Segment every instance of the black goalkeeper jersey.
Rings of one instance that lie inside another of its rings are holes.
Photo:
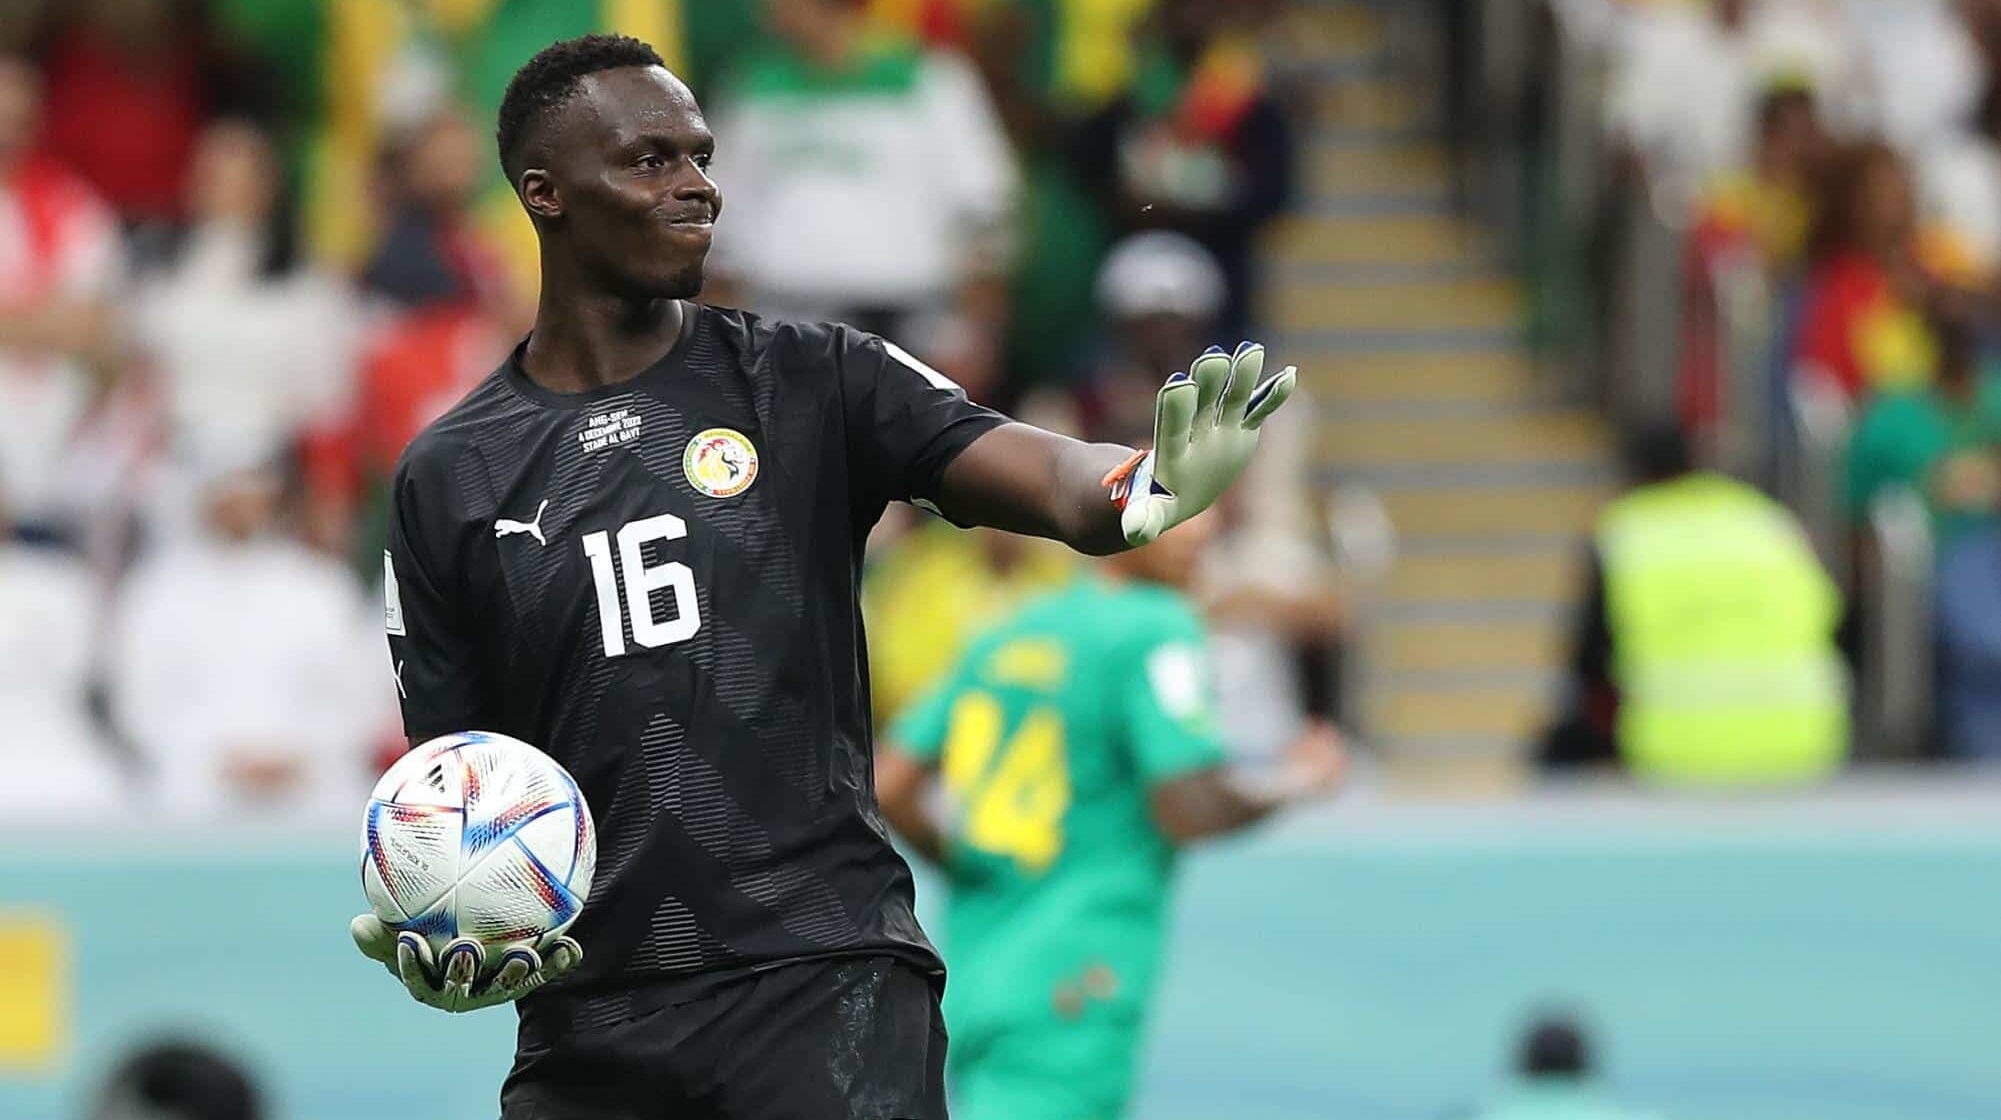
[[[726,971],[815,956],[889,951],[942,967],[913,915],[910,872],[891,846],[874,801],[867,665],[857,591],[866,536],[890,501],[930,499],[943,467],[1001,418],[883,339],[840,326],[790,324],[689,304],[695,322],[670,353],[633,380],[581,394],[555,394],[531,382],[520,368],[521,351],[412,442],[397,467],[385,575],[386,622],[407,734],[417,739],[471,728],[503,732],[541,747],[576,776],[598,826],[599,864],[584,912],[572,932],[587,949],[583,966],[559,988],[612,990],[641,979]]]

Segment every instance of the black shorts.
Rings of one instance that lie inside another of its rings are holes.
[[[947,1120],[943,1078],[947,1039],[936,986],[919,968],[896,957],[833,958],[782,965],[726,981],[669,982],[634,993],[618,1019],[564,1005],[555,992],[524,1007],[516,1060],[500,1094],[502,1120]]]

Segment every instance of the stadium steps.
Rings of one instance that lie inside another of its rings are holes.
[[[1613,485],[1609,433],[1592,413],[1553,401],[1538,383],[1521,338],[1523,292],[1480,229],[1456,215],[1432,83],[1408,57],[1413,28],[1386,26],[1394,5],[1324,0],[1297,9],[1283,35],[1290,63],[1323,79],[1311,103],[1318,119],[1305,144],[1305,187],[1298,211],[1274,231],[1266,254],[1271,276],[1265,312],[1288,360],[1298,362],[1318,408],[1317,467],[1326,486],[1362,485],[1378,495],[1399,539],[1398,561],[1363,610],[1359,725],[1400,785],[1489,788],[1518,779],[1526,744],[1547,719],[1566,653],[1582,543]]]

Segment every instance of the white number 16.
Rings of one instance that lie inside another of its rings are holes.
[[[627,523],[617,531],[618,554],[633,638],[641,647],[654,648],[687,640],[699,630],[700,618],[691,568],[678,560],[649,568],[642,557],[646,543],[684,538],[687,532],[684,520],[672,514],[664,514]],[[617,578],[614,572],[609,532],[602,530],[585,535],[581,540],[594,575],[605,654],[612,657],[626,654]],[[652,613],[651,592],[662,587],[670,588],[677,612],[671,619],[657,620]]]

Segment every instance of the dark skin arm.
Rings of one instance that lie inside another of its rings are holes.
[[[1226,769],[1218,768],[1185,775],[1153,787],[1148,794],[1149,810],[1158,828],[1177,846],[1208,837],[1233,833],[1258,823],[1279,810],[1285,803],[1282,798],[1249,792],[1233,784]]]
[[[942,864],[944,857],[943,834],[924,806],[925,793],[936,772],[909,754],[886,743],[878,746],[875,762],[876,795],[881,812],[892,827],[918,855],[934,865]]]
[[[1338,733],[1330,725],[1314,724],[1289,746],[1283,767],[1271,781],[1249,782],[1231,768],[1219,766],[1197,771],[1153,786],[1148,792],[1149,810],[1157,826],[1176,846],[1242,830],[1282,810],[1324,797],[1336,789],[1345,768],[1345,756]]]
[[[1325,797],[1338,786],[1346,765],[1339,733],[1327,725],[1313,725],[1289,748],[1284,767],[1270,782],[1247,781],[1230,767],[1212,767],[1158,784],[1148,792],[1151,815],[1164,836],[1177,845],[1241,830],[1282,810]],[[933,865],[944,862],[944,834],[924,803],[936,773],[934,769],[891,744],[878,746],[875,768],[877,800],[884,817],[913,850]]]
[[[940,505],[957,521],[1056,540],[1088,555],[1107,555],[1128,548],[1120,527],[1120,510],[1110,500],[1102,479],[1134,454],[1130,448],[1115,444],[1090,444],[1020,423],[1007,423],[986,433],[961,452],[943,472],[939,486]]]

